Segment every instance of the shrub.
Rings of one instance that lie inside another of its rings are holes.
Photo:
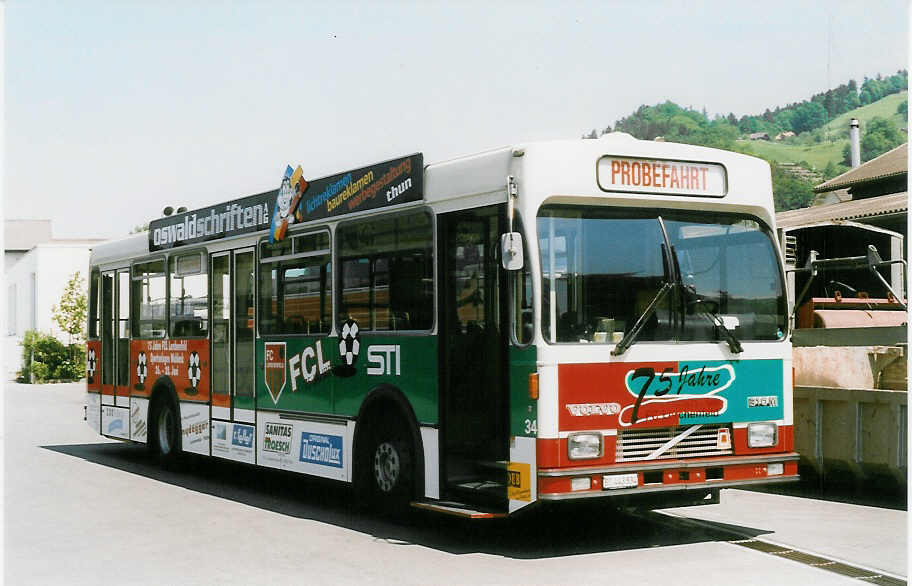
[[[73,344],[68,347],[51,335],[30,330],[26,332],[22,345],[23,349],[23,366],[16,379],[20,382],[45,382],[52,379],[77,380],[84,376],[85,368],[85,350],[81,345]]]

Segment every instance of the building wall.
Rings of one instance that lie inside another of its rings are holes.
[[[40,244],[21,257],[17,263],[6,271],[5,282],[7,299],[4,356],[8,379],[21,367],[21,343],[27,330],[32,329],[51,334],[66,343],[68,338],[56,325],[52,318],[52,307],[58,303],[67,282],[77,270],[87,279],[89,256],[89,246],[84,244],[48,243]]]

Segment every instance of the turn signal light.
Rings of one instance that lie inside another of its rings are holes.
[[[538,373],[529,373],[528,386],[529,398],[532,400],[538,400],[539,396],[539,380]]]

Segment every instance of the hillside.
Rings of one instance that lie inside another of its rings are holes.
[[[762,114],[737,116],[732,113],[710,117],[707,112],[681,106],[669,100],[652,106],[642,105],[629,115],[617,120],[613,126],[598,126],[582,138],[594,138],[609,132],[625,132],[643,140],[658,140],[706,146],[748,153],[768,160],[771,164],[774,196],[777,209],[782,210],[806,206],[813,200],[813,186],[822,180],[831,178],[847,170],[849,120],[854,117],[861,121],[861,159],[867,161],[908,140],[907,121],[908,73],[903,70],[886,77],[866,78],[860,88],[854,80],[813,96],[807,100],[765,110]],[[783,140],[749,140],[750,135],[774,137],[786,132],[793,135]]]
[[[853,109],[837,117],[817,131],[824,137],[829,134],[830,141],[808,144],[809,140],[804,133],[786,142],[740,139],[735,142],[740,148],[767,159],[783,163],[799,163],[803,161],[819,170],[824,169],[829,162],[838,163],[843,160],[843,149],[848,143],[848,126],[851,118],[856,118],[861,122],[862,131],[875,116],[888,119],[899,128],[906,128],[906,119],[896,111],[899,104],[908,98],[908,92],[903,92],[887,96],[873,103]]]
[[[799,163],[803,161],[809,164],[816,169],[824,169],[829,162],[837,163],[841,161],[843,149],[848,142],[847,138],[830,142],[810,145],[789,144],[773,141],[761,141],[738,140],[737,145],[745,151],[769,160],[785,163]]]
[[[902,115],[897,113],[897,109],[900,103],[908,99],[908,91],[898,93],[887,96],[875,102],[855,109],[838,116],[823,127],[824,131],[832,133],[838,137],[847,136],[850,118],[857,118],[861,123],[863,127],[875,116],[889,119],[900,128],[905,127],[906,121]]]

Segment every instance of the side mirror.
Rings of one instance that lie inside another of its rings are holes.
[[[522,242],[522,235],[518,232],[510,232],[501,235],[501,255],[502,265],[505,270],[513,271],[522,269],[524,265],[523,249]]]

